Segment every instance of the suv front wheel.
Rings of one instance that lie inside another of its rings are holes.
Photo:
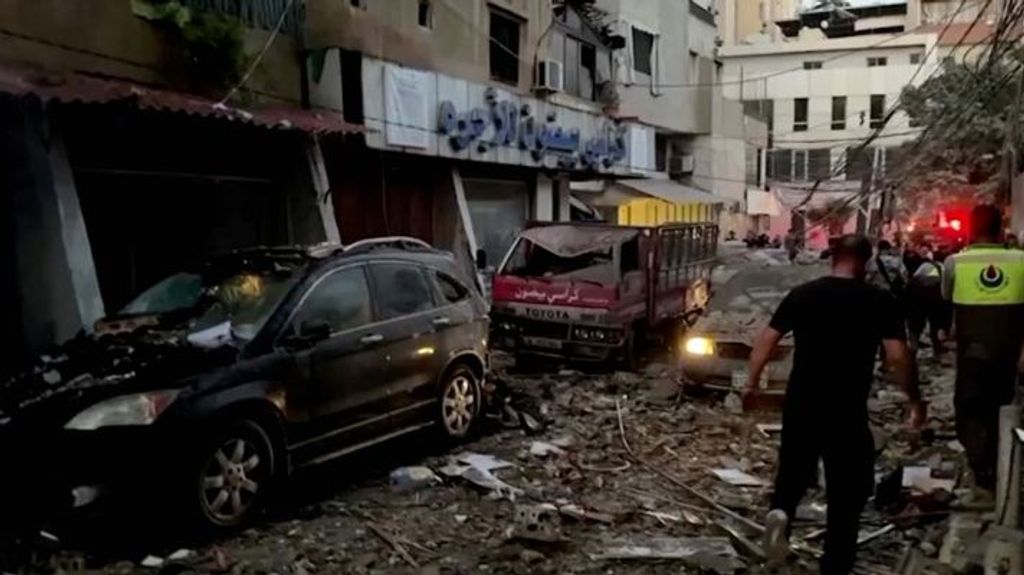
[[[218,530],[230,529],[246,524],[263,510],[275,478],[275,461],[271,441],[262,427],[252,420],[240,420],[221,427],[205,445],[199,459],[200,463],[194,477],[195,484],[193,498],[198,508],[200,521],[207,529]]]
[[[481,408],[481,388],[479,380],[473,372],[467,366],[459,366],[448,373],[442,383],[439,419],[439,426],[445,437],[454,440],[465,439],[474,431]]]

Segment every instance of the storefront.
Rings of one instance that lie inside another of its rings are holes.
[[[0,287],[10,317],[17,323],[2,335],[21,358],[92,327],[94,320],[119,309],[131,298],[168,274],[193,266],[214,255],[245,247],[317,243],[338,238],[332,211],[322,208],[328,185],[318,167],[319,141],[344,141],[346,133],[358,132],[360,128],[302,110],[236,109],[192,96],[147,88],[125,82],[72,75],[39,84],[10,70],[0,80],[0,147],[5,153],[0,180],[6,217],[0,262],[11,272]]]
[[[343,241],[374,235],[403,234],[416,236],[463,256],[483,250],[492,265],[499,261],[528,220],[569,220],[570,204],[569,179],[580,177],[612,178],[642,174],[652,168],[653,130],[604,116],[590,101],[574,106],[520,94],[438,73],[408,68],[364,56],[361,65],[361,118],[366,124],[367,161],[354,171],[339,167],[329,168],[334,186],[334,202]]]

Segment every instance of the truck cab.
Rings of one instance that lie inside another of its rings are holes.
[[[576,222],[532,225],[520,234],[494,276],[492,290],[492,345],[512,352],[517,356],[543,356],[590,362],[623,362],[633,366],[647,337],[690,316],[699,313],[706,303],[709,292],[710,261],[714,258],[718,229],[712,224],[686,224],[646,227]]]

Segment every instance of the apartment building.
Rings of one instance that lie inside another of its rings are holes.
[[[729,34],[718,55],[723,63],[722,75],[725,93],[765,119],[770,127],[771,145],[765,159],[768,183],[778,215],[761,222],[773,234],[784,234],[791,225],[804,225],[800,217],[860,191],[866,174],[880,176],[897,165],[900,145],[917,137],[919,129],[898,106],[901,90],[940,72],[943,60],[983,54],[985,42],[1000,8],[994,1],[983,14],[984,2],[951,2],[931,0],[881,0],[844,3],[810,3],[804,6],[790,6],[793,12],[763,23],[763,32],[750,35]],[[740,21],[743,11],[751,12],[750,3],[733,0],[718,4]],[[859,153],[852,153],[869,135],[874,137],[869,146]],[[824,243],[826,234],[817,229],[811,242]],[[816,192],[808,202],[808,190],[820,179]],[[799,206],[796,220],[790,217],[790,210]],[[855,229],[852,216],[845,229]],[[872,210],[867,206],[860,225]]]
[[[720,86],[721,62],[717,60],[718,30],[714,6],[710,0],[600,0],[595,4],[606,13],[609,27],[625,40],[625,49],[617,52],[612,64],[620,99],[618,114],[653,129],[653,138],[643,143],[651,150],[654,162],[644,170],[649,180],[620,180],[597,186],[607,193],[591,200],[598,204],[611,203],[622,207],[622,198],[635,198],[640,210],[649,210],[648,196],[668,202],[709,204],[698,217],[712,217],[722,224],[724,232],[745,233],[748,226],[742,213],[747,188],[758,188],[757,156],[767,144],[767,126],[745,113],[739,103],[724,99]]]

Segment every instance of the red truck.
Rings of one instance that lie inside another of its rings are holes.
[[[653,335],[675,334],[683,321],[700,313],[708,300],[711,265],[717,253],[718,227],[709,223],[677,224],[647,227],[575,222],[532,224],[520,234],[494,276],[492,294],[492,346],[512,352],[516,357],[543,356],[594,362],[620,362],[635,368],[643,345]]]

